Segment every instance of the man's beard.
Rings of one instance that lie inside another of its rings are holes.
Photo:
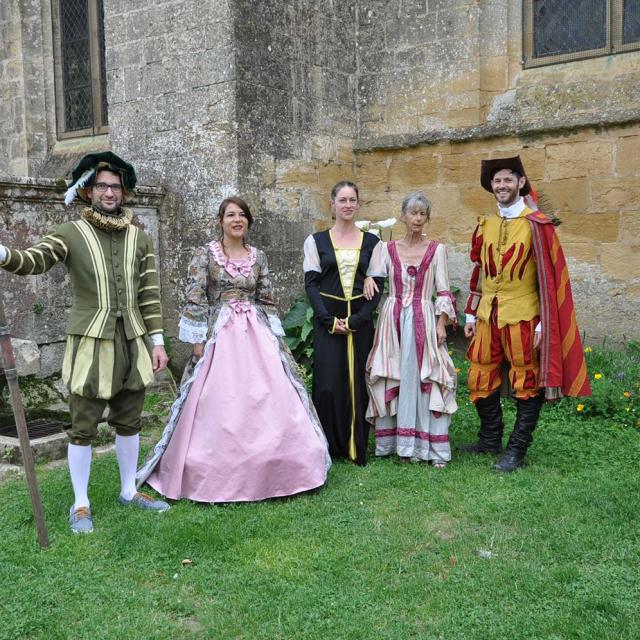
[[[98,212],[103,215],[115,217],[122,217],[123,214],[120,203],[117,208],[111,211],[104,210],[99,204],[92,204],[92,208]]]

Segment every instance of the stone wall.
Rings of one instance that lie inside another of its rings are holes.
[[[63,266],[57,264],[47,274],[21,277],[0,270],[0,291],[11,333],[15,337],[37,343],[40,348],[40,366],[39,375],[45,376],[60,371],[66,336],[65,329],[72,300],[70,281]],[[62,194],[53,180],[24,178],[11,181],[0,181],[0,243],[15,249],[24,249],[34,244],[55,225],[78,217],[80,205],[65,210]],[[133,207],[136,223],[146,230],[157,248],[161,222],[159,212],[163,194],[162,189],[140,186]],[[163,283],[163,306],[169,306],[173,297],[160,264],[160,276]]]
[[[239,0],[234,3],[235,34],[238,87],[237,94],[239,189],[258,213],[256,228],[251,236],[267,251],[274,275],[275,293],[281,308],[285,310],[302,289],[302,245],[307,234],[314,230],[314,220],[328,212],[329,191],[336,181],[352,175],[352,148],[357,129],[357,73],[356,50],[357,23],[355,3],[332,0],[309,2],[273,0],[256,3],[249,0]]]
[[[402,146],[440,140],[464,140],[482,137],[529,134],[592,125],[625,123],[640,120],[640,51],[527,69],[522,69],[522,2],[512,0],[372,0],[358,3],[360,21],[358,42],[360,127],[357,148],[362,149]]]
[[[4,123],[0,130],[0,171],[6,174],[26,175],[26,148],[24,114],[25,100],[22,49],[21,17],[18,0],[7,0],[0,5],[0,60],[0,122]]]
[[[452,282],[462,290],[465,298],[470,270],[467,254],[470,236],[478,216],[493,210],[496,200],[479,185],[480,162],[484,158],[520,154],[530,179],[540,196],[540,208],[557,215],[563,220],[558,230],[569,264],[580,326],[591,342],[609,338],[616,342],[638,338],[637,318],[640,305],[640,168],[636,160],[640,153],[640,126],[586,129],[562,136],[546,136],[524,143],[516,137],[418,146],[410,149],[384,150],[358,153],[355,175],[364,192],[376,194],[364,204],[362,216],[376,220],[398,214],[403,195],[414,190],[423,190],[433,202],[433,212],[428,234],[450,245],[450,273]],[[399,223],[393,230],[396,237],[403,232]]]
[[[248,199],[257,221],[250,238],[269,253],[280,308],[286,308],[301,288],[301,248],[305,235],[313,229],[312,220],[328,211],[328,191],[336,180],[352,174],[352,147],[356,132],[356,13],[354,4],[327,0],[321,2],[275,1],[250,2],[246,0],[167,3],[147,2],[133,6],[121,0],[105,1],[111,144],[117,152],[134,160],[143,180],[167,185],[161,254],[169,281],[181,300],[186,266],[192,249],[215,235],[217,206],[223,197],[236,193]],[[175,331],[180,302],[164,312],[170,332]],[[300,172],[306,182],[300,189]]]
[[[171,335],[175,333],[183,292],[187,265],[194,247],[204,245],[212,236],[218,204],[222,198],[237,192],[237,162],[236,79],[232,19],[228,2],[221,0],[166,2],[148,0],[132,3],[127,0],[104,0],[109,117],[109,137],[112,149],[134,163],[140,179],[145,183],[165,185],[167,195],[163,205],[160,255],[164,273],[164,285],[171,293],[171,304],[165,305],[165,321]]]
[[[42,175],[41,169],[47,160],[50,148],[55,145],[55,117],[51,17],[51,3],[34,0],[4,0],[0,4],[0,103],[0,175],[11,176],[31,176]]]
[[[167,193],[157,214],[167,332],[174,336],[183,296],[186,268],[192,249],[215,235],[217,206],[223,197],[238,193],[248,199],[257,220],[250,239],[268,252],[281,310],[302,292],[301,247],[306,233],[330,225],[329,190],[338,179],[356,178],[361,188],[363,219],[395,216],[405,191],[424,188],[435,202],[431,233],[450,243],[453,280],[464,289],[468,274],[467,243],[477,215],[493,202],[477,183],[480,158],[520,152],[546,206],[565,219],[559,231],[569,257],[582,326],[591,337],[640,338],[633,321],[640,303],[637,260],[639,174],[635,167],[640,145],[640,51],[525,70],[521,65],[521,4],[520,0],[260,0],[139,0],[104,0],[110,135],[61,141],[55,136],[50,2],[6,0],[0,4],[0,76],[0,174],[55,178],[67,174],[82,153],[109,148],[134,163],[141,183],[163,185]],[[35,238],[52,216],[63,215],[58,195],[52,196],[49,212],[40,220],[40,203],[23,214],[17,199],[10,215],[23,216],[24,242]],[[24,299],[23,321],[37,299],[37,287]],[[604,314],[617,320],[609,326],[601,321]]]

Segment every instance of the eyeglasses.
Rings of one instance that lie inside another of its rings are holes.
[[[110,184],[99,182],[94,185],[94,187],[98,193],[105,193],[110,187],[113,194],[117,194],[122,192],[122,184]]]

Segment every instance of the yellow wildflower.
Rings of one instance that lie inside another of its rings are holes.
[[[451,350],[449,350],[448,353],[448,355],[453,355],[453,351]]]
[[[578,404],[576,408],[577,411],[579,412],[583,412],[585,407],[585,405],[583,404]]]
[[[586,347],[584,350],[585,353],[590,353],[592,352],[592,348],[590,347]]]
[[[624,391],[623,394],[624,397],[627,398],[631,397],[631,392],[627,391]]]
[[[594,376],[595,379],[598,380],[602,379],[602,377],[603,377],[601,373],[595,373]]]
[[[460,373],[461,369],[460,368],[456,368],[455,371],[456,373]]]

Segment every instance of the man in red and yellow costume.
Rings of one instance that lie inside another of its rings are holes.
[[[466,313],[465,336],[471,340],[467,356],[471,362],[468,380],[470,395],[480,417],[479,442],[459,448],[474,453],[501,453],[504,428],[500,400],[503,362],[508,361],[510,386],[517,403],[517,417],[506,451],[493,470],[509,473],[522,466],[544,400],[556,400],[564,396],[590,396],[586,365],[576,320],[567,266],[552,219],[538,210],[520,157],[482,161],[481,185],[497,199],[497,211],[481,219],[473,234],[471,246],[471,259],[474,264]]]

